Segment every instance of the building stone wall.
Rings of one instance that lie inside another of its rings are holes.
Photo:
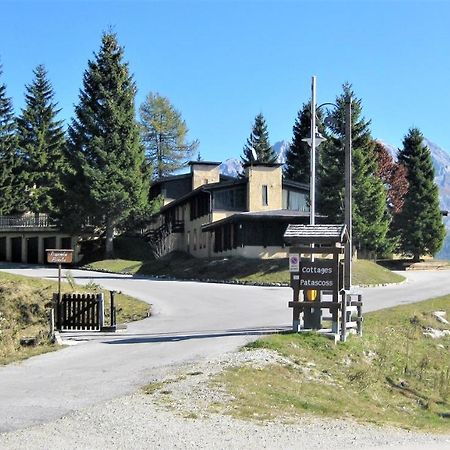
[[[184,215],[185,219],[184,240],[184,247],[182,250],[187,252],[196,257],[206,257],[210,256],[212,233],[202,231],[202,225],[206,224],[211,222],[211,213],[207,214],[191,221],[190,218],[190,205],[186,203]]]
[[[266,247],[260,246],[246,246],[244,247],[239,247],[231,250],[227,250],[222,252],[218,252],[213,254],[214,257],[226,257],[231,256],[248,258],[261,259],[269,259],[288,258],[288,247],[285,248],[277,246],[270,246]]]
[[[197,164],[193,163],[191,166],[192,178],[192,190],[206,184],[215,183],[220,181],[220,170],[218,165],[213,165]]]
[[[211,222],[215,222],[216,221],[221,220],[228,217],[236,214],[236,211],[230,211],[218,210],[214,210],[212,213],[212,218]]]
[[[282,210],[282,171],[281,166],[272,167],[255,165],[246,167],[246,175],[248,176],[247,193],[247,211]],[[268,204],[263,206],[262,195],[262,191],[263,185],[267,186],[268,200]]]

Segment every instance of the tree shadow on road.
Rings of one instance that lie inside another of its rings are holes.
[[[153,334],[141,334],[134,336],[128,336],[121,339],[117,339],[104,341],[104,343],[113,345],[122,344],[141,344],[150,343],[173,342],[198,339],[206,339],[226,337],[237,336],[258,336],[276,333],[282,333],[291,330],[291,327],[259,327],[255,328],[249,328],[225,330],[209,330],[202,333],[196,332]]]

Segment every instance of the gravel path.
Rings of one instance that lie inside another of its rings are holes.
[[[226,415],[211,413],[210,404],[217,402],[225,404],[230,397],[223,389],[210,387],[208,381],[216,374],[228,367],[245,364],[260,367],[268,364],[288,362],[270,350],[253,350],[244,352],[232,352],[209,361],[172,368],[171,375],[159,379],[149,380],[154,390],[153,394],[136,393],[132,395],[121,397],[80,410],[54,421],[21,430],[0,435],[0,448],[5,449],[138,449],[163,448],[178,449],[262,449],[354,449],[359,448],[450,449],[450,435],[420,434],[397,429],[358,424],[354,422],[330,419],[322,419],[308,416],[289,420],[266,422],[254,422],[238,420]]]

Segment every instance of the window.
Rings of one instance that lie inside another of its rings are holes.
[[[262,205],[264,206],[268,206],[268,186],[266,185],[262,185]]]
[[[217,210],[225,210],[240,211],[245,210],[246,206],[246,188],[241,186],[236,188],[230,188],[219,190],[214,191],[213,201],[214,209]]]
[[[283,209],[293,210],[298,211],[308,211],[308,208],[306,198],[306,193],[298,191],[289,189],[283,189]]]
[[[208,214],[209,213],[210,205],[209,194],[202,193],[190,199],[190,219],[191,221],[198,218]]]

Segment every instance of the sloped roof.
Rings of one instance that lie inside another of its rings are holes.
[[[303,222],[309,220],[310,212],[287,210],[266,210],[268,211],[244,212],[237,212],[232,215],[217,221],[202,225],[202,231],[210,231],[219,226],[230,223],[253,220],[254,221],[277,221],[282,222],[301,221]]]
[[[345,224],[334,224],[312,225],[306,225],[290,224],[286,230],[284,237],[285,241],[290,244],[312,244],[310,243],[321,244],[334,245],[338,243],[342,243],[347,242],[348,238],[347,228]]]

